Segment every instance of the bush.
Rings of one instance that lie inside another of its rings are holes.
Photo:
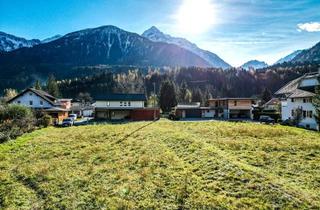
[[[36,125],[39,127],[47,127],[52,124],[52,117],[49,115],[41,111],[35,111],[34,116],[35,114],[36,121]]]
[[[20,105],[10,105],[6,106],[1,106],[0,109],[0,142],[3,142],[8,140],[13,139],[25,133],[33,131],[35,128],[35,123],[36,121],[33,113],[30,108],[25,107]]]

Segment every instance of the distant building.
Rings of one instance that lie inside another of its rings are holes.
[[[211,108],[213,108],[217,111],[215,111],[215,117],[217,118],[232,119],[252,119],[252,106],[254,103],[253,99],[249,98],[216,98],[214,99],[210,99],[208,100],[210,109]]]
[[[76,100],[74,100],[72,101],[71,110],[70,108],[71,113],[77,114],[77,116],[88,117],[92,117],[94,113],[95,105],[95,103],[87,102],[84,103]]]
[[[175,116],[181,119],[190,118],[214,118],[215,114],[215,110],[209,107],[202,107],[200,106],[200,102],[196,103],[182,103],[178,104],[175,108]]]
[[[44,91],[35,89],[33,88],[28,88],[23,91],[13,98],[8,101],[7,103],[12,104],[18,104],[26,106],[31,108],[35,110],[40,110],[50,115],[54,118],[59,120],[60,121],[68,117],[69,107],[70,109],[71,104],[71,100],[69,99],[60,99],[62,100],[56,98]]]
[[[95,104],[95,116],[97,119],[114,120],[131,120],[135,121],[140,120],[153,120],[154,118],[158,119],[160,114],[159,108],[146,108],[145,106],[147,99],[145,94],[106,94],[95,98],[96,103]]]
[[[304,127],[310,129],[319,129],[319,127],[314,116],[315,112],[315,108],[312,103],[312,99],[315,94],[315,87],[320,85],[318,81],[319,73],[309,73],[290,82],[284,86],[279,90],[275,94],[281,99],[281,115],[282,121],[290,120],[295,118],[295,111],[299,109],[302,113],[302,118],[300,122],[299,121],[299,126]]]
[[[264,111],[278,111],[280,109],[281,103],[280,99],[276,98],[272,98],[272,99],[265,103],[262,107]]]

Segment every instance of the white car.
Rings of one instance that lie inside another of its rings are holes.
[[[73,121],[76,121],[77,119],[77,114],[69,114],[69,118],[73,119]]]

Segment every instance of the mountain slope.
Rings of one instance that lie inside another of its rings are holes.
[[[165,34],[158,29],[154,26],[149,29],[145,31],[142,35],[143,36],[155,42],[161,42],[178,45],[179,46],[192,52],[199,56],[208,62],[212,67],[223,68],[223,69],[230,68],[231,66],[215,54],[211,52],[204,50],[200,49],[198,46],[183,38],[179,38],[173,37],[167,34]]]
[[[10,53],[6,53],[0,57],[0,61],[9,64],[15,63],[22,64],[37,64],[41,63],[52,64],[62,64],[78,66],[81,65],[95,65],[100,64],[123,65],[158,66],[192,66],[207,67],[211,65],[203,59],[191,52],[175,45],[157,42],[153,42],[137,34],[128,32],[114,26],[103,26],[98,28],[88,29],[70,33],[54,41],[48,43],[40,44],[31,48],[24,48]]]
[[[254,60],[252,60],[247,62],[241,66],[242,68],[247,70],[252,69],[259,69],[264,68],[268,66],[268,64],[262,61]]]
[[[293,60],[296,56],[300,54],[303,50],[297,50],[283,58],[282,58],[275,63],[276,64],[281,64],[285,62],[289,62]]]
[[[319,62],[320,60],[320,42],[316,44],[316,45],[309,49],[304,50],[295,57],[292,61],[293,62]]]
[[[36,39],[28,40],[24,38],[13,36],[15,35],[8,34],[0,31],[0,52],[8,52],[24,47],[32,47],[41,43],[40,40]]]
[[[62,37],[62,35],[58,35],[60,34],[56,35],[52,37],[47,38],[41,41],[41,43],[46,43],[54,41]]]

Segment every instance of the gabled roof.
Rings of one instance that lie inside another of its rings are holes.
[[[27,92],[30,91],[32,92],[46,101],[51,104],[54,105],[56,100],[58,100],[55,97],[44,91],[35,89],[36,88],[30,88],[26,89],[13,98],[8,101],[7,103],[11,103],[14,100],[18,98]]]
[[[275,91],[275,95],[285,95],[293,93],[298,87],[300,83],[300,82],[304,76],[302,76],[296,79],[291,81],[281,88],[276,92]]]
[[[271,106],[269,105],[273,106],[271,105],[276,105],[280,103],[280,100],[277,98],[273,98],[267,102],[262,106],[266,107],[264,106]]]
[[[103,94],[105,95],[100,95],[95,97],[95,100],[98,101],[147,101],[146,95],[144,94]]]
[[[290,98],[303,98],[314,97],[315,95],[314,93],[306,91],[300,89],[296,89],[289,97]]]

